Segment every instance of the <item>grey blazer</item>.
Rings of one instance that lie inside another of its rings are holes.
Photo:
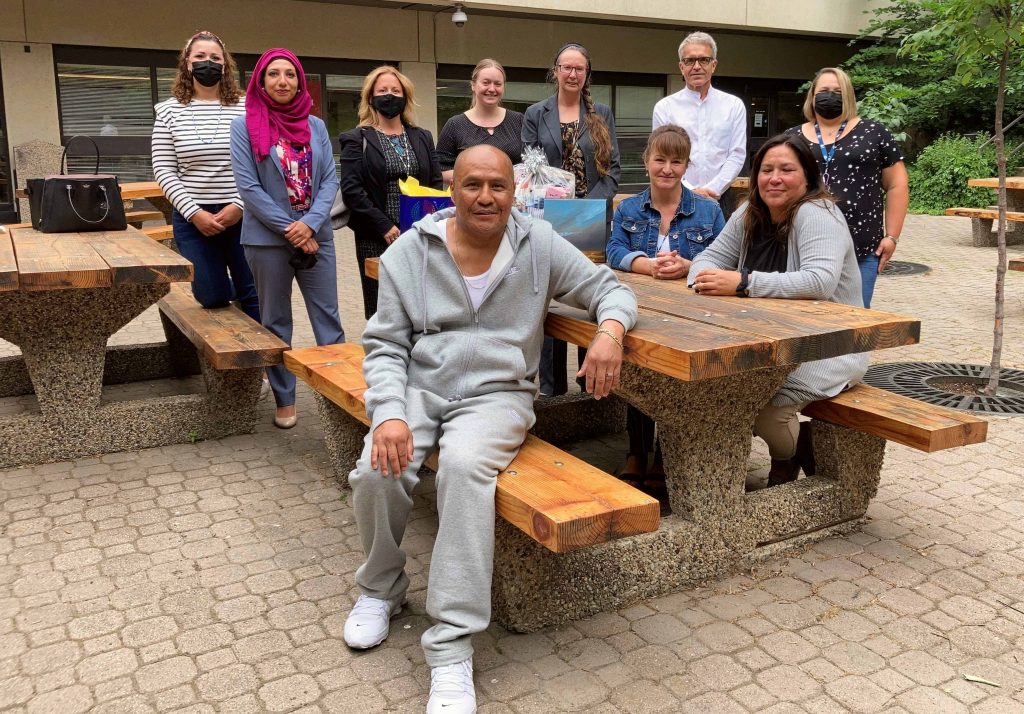
[[[556,93],[547,99],[532,105],[525,111],[522,135],[523,145],[543,148],[550,166],[562,167],[562,143]],[[614,118],[608,105],[594,103],[595,111],[607,124],[611,138],[612,148],[609,171],[604,177],[599,176],[594,158],[594,146],[585,122],[581,121],[580,146],[584,155],[588,190],[587,198],[612,199],[616,194],[620,177],[619,153]],[[586,116],[585,107],[581,101],[580,114],[581,120]]]
[[[282,168],[274,151],[257,164],[251,149],[244,115],[235,118],[231,125],[231,150],[232,166],[238,190],[244,204],[241,241],[242,245],[288,246],[283,232],[294,220],[300,220],[312,228],[317,242],[321,244],[334,240],[329,213],[339,186],[330,139],[323,121],[315,116],[308,117],[311,131],[310,145],[313,156],[312,167],[312,194],[310,208],[305,211],[292,211]]]

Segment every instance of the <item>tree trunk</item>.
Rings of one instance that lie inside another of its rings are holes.
[[[995,311],[993,335],[993,346],[989,380],[983,391],[987,396],[995,396],[998,388],[1003,340],[1004,312],[1004,289],[1007,264],[1006,233],[1006,214],[1007,206],[1006,183],[1006,160],[1003,127],[1003,117],[1007,71],[1010,55],[1010,44],[1012,40],[1007,38],[999,68],[999,74],[995,113],[995,142],[997,158],[998,180],[998,212],[997,245],[998,258],[995,297]],[[1007,14],[1012,18],[1012,13]]]

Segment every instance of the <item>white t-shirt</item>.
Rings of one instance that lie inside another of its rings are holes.
[[[467,287],[474,310],[478,310],[485,294],[493,281],[492,276],[500,275],[501,271],[495,270],[495,266],[511,260],[511,249],[507,240],[503,240],[496,253],[488,270],[477,276],[462,276]],[[447,220],[436,223],[441,237],[447,245]]]

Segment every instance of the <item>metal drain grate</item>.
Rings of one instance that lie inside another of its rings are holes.
[[[999,394],[992,397],[981,395],[957,393],[944,388],[944,384],[957,383],[982,386],[987,382],[989,366],[958,363],[887,363],[870,366],[864,378],[865,383],[928,403],[957,409],[998,414],[1024,414],[1024,370],[1003,368],[1000,372]]]
[[[903,261],[889,261],[880,276],[891,277],[898,277],[902,276],[926,274],[930,272],[931,268],[925,264]]]

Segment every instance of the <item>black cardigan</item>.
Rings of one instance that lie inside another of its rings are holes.
[[[345,204],[351,211],[349,226],[359,238],[381,239],[395,225],[386,212],[386,165],[382,147],[376,129],[363,126],[339,134],[341,151],[340,164],[340,185]],[[407,137],[419,163],[419,172],[416,177],[422,185],[439,189],[443,188],[442,172],[436,155],[433,138],[430,132],[418,127],[406,126]]]

